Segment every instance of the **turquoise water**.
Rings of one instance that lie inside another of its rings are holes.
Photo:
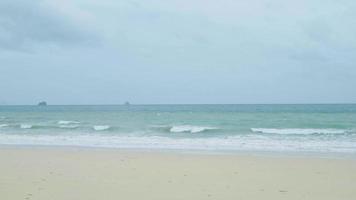
[[[320,152],[356,154],[356,105],[335,104],[333,105],[160,105],[70,106],[0,106],[0,144],[13,145],[64,145],[73,146],[150,149],[197,150],[220,151],[256,151],[289,152]]]

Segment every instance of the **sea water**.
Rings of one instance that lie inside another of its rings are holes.
[[[141,149],[230,151],[302,152],[331,153],[356,154],[356,104],[333,104],[331,105],[138,105],[72,106],[0,106],[0,145],[43,145],[124,148]]]

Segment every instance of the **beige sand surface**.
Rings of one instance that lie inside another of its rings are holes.
[[[48,148],[0,148],[0,200],[19,200],[23,199],[54,200],[131,200],[153,200],[190,199],[194,200],[217,199],[268,199],[275,200],[279,199],[342,200],[356,200],[356,161],[351,159],[329,159],[311,158],[258,156],[242,155],[200,155],[169,153],[140,152],[98,149]]]

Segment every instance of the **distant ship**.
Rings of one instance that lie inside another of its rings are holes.
[[[129,106],[130,104],[127,100],[124,104],[125,106]]]
[[[38,103],[38,106],[47,106],[47,102],[46,101],[42,101]]]

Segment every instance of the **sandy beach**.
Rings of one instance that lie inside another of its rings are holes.
[[[103,149],[46,148],[24,148],[2,147],[0,151],[0,200],[11,200],[28,199],[35,200],[57,200],[138,199],[166,200],[171,199],[272,199],[311,199],[316,200],[339,199],[356,199],[356,161],[351,159],[340,159],[301,157],[287,157],[244,155],[213,155],[187,154],[167,152],[144,152]]]

